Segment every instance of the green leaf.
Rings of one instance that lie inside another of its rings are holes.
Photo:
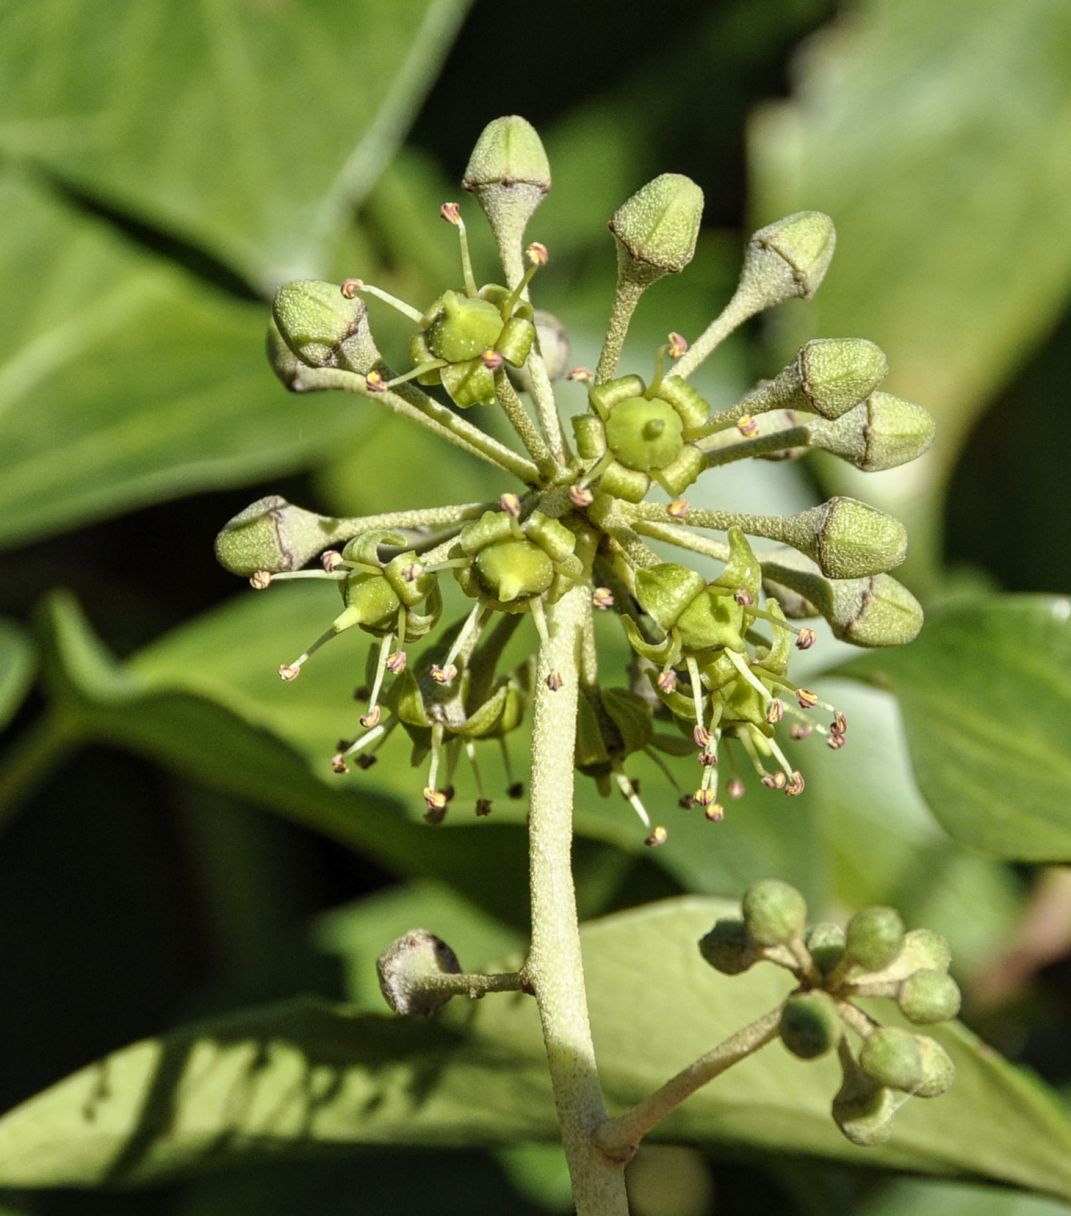
[[[0,227],[7,235],[0,252],[0,273],[7,285],[0,307],[0,544],[19,542],[154,501],[297,469],[342,441],[367,434],[382,421],[379,412],[341,394],[290,395],[274,380],[263,355],[266,306],[238,303],[118,238],[111,226],[62,205],[46,191],[9,174],[0,176]]]
[[[900,702],[914,773],[921,793],[943,827],[960,842],[1010,860],[1063,862],[1071,858],[1071,760],[1067,746],[1071,707],[1071,603],[1066,598],[1039,596],[988,597],[957,601],[932,614],[919,638],[907,647],[871,652],[844,665],[838,672],[889,688]]]
[[[839,253],[808,317],[824,334],[869,336],[889,354],[891,391],[924,404],[938,417],[937,464],[947,471],[974,417],[1032,347],[1045,337],[1063,305],[1071,278],[1071,87],[1066,51],[1071,42],[1071,7],[1062,0],[991,0],[934,6],[925,0],[865,0],[811,41],[801,56],[794,98],[760,112],[751,130],[755,220],[762,223],[795,210],[818,207],[835,217]]]
[[[226,793],[267,808],[359,850],[395,872],[441,877],[510,918],[526,905],[526,858],[520,824],[485,822],[438,833],[420,821],[420,779],[414,774],[407,806],[385,791],[336,778],[325,761],[324,740],[330,748],[340,729],[353,728],[345,717],[353,696],[342,693],[316,705],[316,694],[287,708],[260,696],[259,683],[228,685],[215,668],[214,640],[224,674],[243,643],[229,630],[213,635],[213,620],[226,620],[226,611],[205,618],[195,635],[207,648],[188,656],[182,673],[171,672],[164,661],[154,670],[152,647],[127,666],[119,666],[93,634],[73,599],[59,594],[45,604],[40,621],[43,660],[54,700],[54,714],[83,740],[93,739],[135,751]],[[353,690],[353,668],[322,666],[332,688]],[[316,732],[315,768],[292,740]],[[273,691],[283,683],[266,667],[261,681]],[[291,716],[299,726],[295,732],[274,729]],[[487,866],[495,865],[496,884],[486,884]]]
[[[243,1160],[347,1152],[360,1143],[479,1144],[557,1137],[535,1004],[519,993],[470,1004],[454,1000],[437,1021],[415,1024],[312,1002],[298,1002],[223,1018],[125,1048],[61,1082],[0,1120],[0,1185],[22,1187],[156,1182]],[[859,1150],[840,1137],[828,1114],[839,1071],[831,1060],[803,1064],[775,1043],[688,1100],[661,1128],[661,1139],[810,1155],[866,1166],[903,1168],[940,1175],[961,1174],[1071,1197],[1071,1124],[1053,1096],[960,1027],[937,1032],[957,1067],[957,1083],[942,1099],[911,1101],[897,1113],[892,1141],[879,1149]],[[613,1107],[633,1101],[748,1020],[776,1005],[788,990],[785,975],[765,966],[736,979],[720,976],[701,962],[695,943],[717,917],[733,912],[735,904],[691,897],[609,918],[584,930],[585,954],[597,1050]]]
[[[0,729],[7,725],[22,701],[31,683],[35,664],[32,646],[24,630],[13,622],[0,617]]]
[[[940,1212],[942,1216],[1055,1216],[1066,1216],[1068,1205],[1057,1200],[975,1185],[918,1179],[898,1179],[877,1189],[858,1210],[861,1216],[915,1216],[920,1212]]]
[[[0,152],[44,164],[83,191],[206,250],[265,290],[283,279],[323,273],[330,246],[389,161],[434,79],[467,8],[467,0],[409,0],[402,14],[394,0],[370,0],[342,13],[332,0],[263,6],[228,0],[192,5],[179,0],[112,0],[105,22],[94,0],[24,0],[7,5],[0,28]]]

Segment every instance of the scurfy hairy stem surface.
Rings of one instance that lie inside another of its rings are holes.
[[[525,972],[538,1004],[559,1121],[572,1180],[578,1216],[628,1216],[623,1166],[608,1159],[593,1143],[593,1133],[606,1116],[589,1022],[571,860],[574,773],[573,762],[582,631],[592,608],[584,589],[578,586],[547,610],[549,644],[541,648],[535,695],[531,765],[530,862],[532,927],[531,948]],[[563,678],[561,687],[552,692],[546,677],[555,672]]]

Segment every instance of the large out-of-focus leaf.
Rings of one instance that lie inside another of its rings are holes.
[[[0,730],[6,725],[18,707],[30,684],[34,663],[32,646],[23,629],[8,620],[0,618]]]
[[[19,542],[151,501],[294,470],[343,439],[369,433],[380,421],[380,414],[359,399],[335,393],[292,396],[273,378],[263,354],[266,307],[231,300],[125,242],[106,223],[80,215],[39,188],[8,174],[0,178],[0,271],[6,286],[0,301],[0,543]]]
[[[750,133],[756,222],[803,208],[820,208],[835,217],[839,250],[814,306],[820,332],[834,336],[858,334],[876,340],[891,357],[890,391],[926,404],[938,417],[937,447],[944,470],[955,456],[972,417],[1055,322],[1071,280],[1071,7],[1063,0],[983,0],[935,5],[925,0],[869,0],[849,6],[837,22],[812,40],[799,61],[793,100],[761,111]]]
[[[36,1097],[0,1121],[0,1186],[152,1182],[243,1159],[342,1150],[358,1143],[472,1144],[555,1137],[554,1115],[534,1002],[518,993],[470,1005],[453,1002],[437,1022],[414,1024],[308,1002],[269,1008],[196,1026],[119,1051]],[[882,1148],[861,1151],[840,1137],[828,1114],[839,1071],[833,1061],[802,1063],[775,1043],[695,1095],[661,1127],[662,1137],[704,1144],[759,1148],[939,1174],[963,1174],[1071,1196],[1071,1125],[1055,1097],[958,1027],[937,1032],[957,1064],[954,1089],[936,1101],[913,1100],[897,1113],[893,1138]],[[785,974],[763,967],[735,980],[717,975],[700,959],[694,942],[730,904],[691,898],[660,904],[593,925],[585,932],[585,956],[597,1049],[606,1086],[615,1105],[633,1101],[744,1023],[777,1004],[787,989]]]
[[[846,664],[839,671],[890,688],[902,707],[910,755],[919,788],[940,823],[959,841],[1007,859],[1043,861],[1071,860],[1071,755],[1068,747],[1071,718],[1071,601],[1062,597],[1008,596],[965,600],[934,613],[919,638],[909,646],[872,652]]]
[[[433,80],[467,7],[467,0],[371,0],[341,10],[334,0],[206,0],[110,0],[105,19],[96,0],[12,0],[0,16],[0,152],[44,163],[83,190],[209,251],[261,286],[323,270],[325,251],[389,160]]]
[[[273,729],[287,710],[258,702],[255,689],[229,688],[212,677],[213,654],[206,651],[199,663],[192,659],[184,676],[153,676],[151,650],[144,653],[145,662],[120,666],[106,653],[75,604],[67,596],[55,596],[42,614],[41,631],[45,665],[57,712],[70,734],[131,749],[243,800],[266,807],[362,851],[394,871],[439,876],[463,890],[472,890],[504,916],[514,916],[525,907],[526,857],[523,832],[517,824],[473,821],[473,826],[437,833],[419,820],[420,779],[414,774],[410,807],[386,791],[335,779],[321,756],[319,777],[294,741],[308,725],[293,731]],[[339,728],[331,719],[332,706],[347,704],[344,696],[330,699],[312,719],[324,725],[329,748]],[[495,866],[496,883],[486,884],[487,866]],[[303,708],[294,706],[294,722],[303,723]],[[228,634],[231,647],[242,643]],[[354,675],[344,672],[342,683]]]

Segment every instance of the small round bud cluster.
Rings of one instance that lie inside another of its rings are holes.
[[[845,928],[822,922],[805,933],[806,906],[800,893],[786,883],[770,880],[756,883],[743,894],[740,919],[720,919],[698,944],[702,957],[723,975],[738,975],[758,961],[769,961],[793,973],[800,984],[781,1006],[778,1034],[786,1048],[801,1060],[818,1059],[836,1050],[842,1071],[842,1085],[832,1103],[833,1118],[846,1137],[859,1145],[882,1144],[891,1133],[891,1117],[908,1096],[935,1097],[947,1091],[954,1078],[954,1064],[945,1049],[933,1038],[895,1025],[883,1026],[854,1004],[860,997],[893,997],[907,1020],[925,1026],[955,1017],[959,1007],[959,991],[947,972],[949,953],[945,940],[925,928],[906,932],[895,909],[871,907],[856,913]]]

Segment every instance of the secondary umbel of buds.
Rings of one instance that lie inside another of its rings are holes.
[[[429,1015],[446,1003],[453,994],[438,990],[428,981],[445,974],[460,974],[462,969],[454,952],[444,941],[426,930],[412,930],[391,944],[376,962],[380,987],[386,1002],[394,1012],[401,1015]]]
[[[619,277],[646,286],[667,274],[681,272],[688,264],[694,255],[704,203],[703,192],[692,180],[680,174],[668,173],[659,176],[642,187],[617,209],[609,225],[617,242],[619,257]]]
[[[363,374],[381,360],[367,323],[367,309],[362,299],[345,296],[338,284],[315,280],[296,280],[282,285],[276,293],[273,303],[273,318],[282,339],[296,357],[307,366],[318,368],[335,367]]]

